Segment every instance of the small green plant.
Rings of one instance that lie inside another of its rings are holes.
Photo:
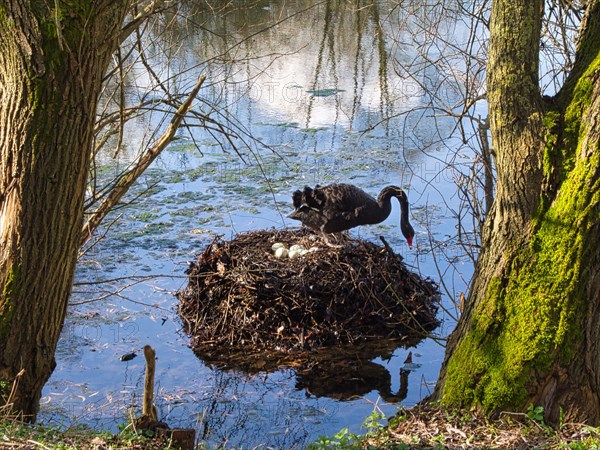
[[[365,419],[360,427],[367,429],[366,435],[357,435],[350,432],[348,428],[342,428],[338,433],[333,436],[322,436],[316,441],[307,447],[310,450],[333,449],[363,449],[366,438],[372,436],[380,435],[384,433],[386,429],[385,425],[380,422],[387,417],[376,407]]]
[[[528,408],[528,412],[526,413],[526,417],[537,425],[543,430],[545,431],[547,435],[551,435],[554,431],[550,426],[545,423],[544,418],[544,408],[541,406],[535,406],[531,403]]]
[[[377,434],[379,432],[384,428],[384,424],[380,422],[386,418],[384,414],[380,410],[374,409],[369,416],[366,417],[361,427],[367,429],[367,435]]]
[[[343,428],[332,437],[322,436],[315,442],[311,444],[306,448],[309,450],[317,450],[342,449],[363,448],[358,442],[357,436],[350,433],[348,428]]]
[[[392,428],[394,428],[398,426],[401,422],[405,421],[409,418],[408,417],[404,411],[400,410],[397,414],[388,419],[388,426]]]
[[[541,406],[535,406],[532,404],[530,404],[527,411],[526,416],[528,419],[541,424],[544,424],[544,408]]]
[[[364,435],[358,435],[350,432],[348,428],[344,428],[332,437],[322,436],[318,440],[307,447],[309,450],[332,449],[341,449],[348,450],[365,448],[370,437],[377,437],[381,446],[387,448],[388,438],[387,427],[382,421],[386,420],[386,417],[376,405],[373,411],[364,420],[360,427],[367,430]],[[400,450],[411,447],[400,442],[400,444],[393,444],[393,448]]]

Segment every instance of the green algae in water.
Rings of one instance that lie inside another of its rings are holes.
[[[198,206],[194,206],[192,207],[187,207],[172,211],[170,213],[171,216],[180,217],[189,217],[187,218],[196,217],[205,212],[209,212],[215,208],[210,207]]]
[[[151,212],[142,212],[132,216],[134,220],[142,222],[151,222],[157,219],[162,215]]]
[[[323,131],[328,130],[328,127],[308,127],[310,128],[306,128],[300,129],[300,131],[308,134],[313,135],[319,132],[319,131]]]
[[[310,94],[314,97],[326,97],[335,95],[341,92],[344,92],[344,90],[335,88],[324,88],[326,89],[309,90],[305,91]]]
[[[299,128],[301,125],[297,122],[286,122],[274,123],[264,122],[260,122],[255,125],[260,126],[280,127],[285,128]]]
[[[197,191],[185,191],[177,194],[166,197],[163,201],[163,204],[178,204],[194,202],[204,202],[207,204],[213,200],[214,196],[204,193]]]

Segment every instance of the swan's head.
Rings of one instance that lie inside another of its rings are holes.
[[[407,241],[409,248],[413,249],[412,248],[412,244],[414,236],[414,231],[412,228],[412,226],[410,226],[410,234],[404,233],[404,230],[400,229],[403,231],[403,234],[405,237]]]
[[[413,239],[415,234],[415,232],[412,226],[409,221],[408,214],[409,216],[409,205],[408,198],[405,192],[400,188],[396,186],[388,186],[386,189],[389,194],[388,195],[396,197],[400,203],[401,209],[400,226],[401,232],[407,241],[409,248],[412,248]]]

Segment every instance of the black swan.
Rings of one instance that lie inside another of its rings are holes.
[[[391,197],[397,197],[401,207],[400,228],[410,247],[415,233],[408,219],[409,208],[408,199],[402,188],[394,186],[387,186],[380,193],[376,200],[358,187],[348,184],[333,184],[325,186],[305,187],[303,191],[297,190],[292,195],[293,205],[295,209],[288,217],[302,222],[302,224],[312,229],[322,232],[328,245],[331,245],[327,239],[326,233],[338,233],[360,225],[375,224],[382,222],[388,217],[391,211]]]

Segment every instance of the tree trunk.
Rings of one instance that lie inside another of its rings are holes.
[[[12,382],[22,369],[12,401],[13,410],[24,413],[29,420],[35,420],[42,388],[55,367],[54,354],[63,323],[70,294],[83,222],[83,201],[91,152],[96,108],[102,80],[112,53],[116,47],[128,2],[91,0],[48,2],[33,0],[9,0],[0,5],[0,334],[0,380]]]
[[[555,97],[544,101],[539,94],[538,62],[543,0],[493,0],[490,22],[490,42],[487,72],[488,96],[493,143],[496,151],[497,195],[485,225],[482,250],[465,310],[449,340],[444,364],[433,396],[444,404],[480,408],[491,414],[506,410],[524,411],[530,404],[543,406],[548,420],[557,420],[563,411],[564,419],[598,423],[600,419],[600,330],[597,323],[600,310],[600,0],[590,0],[580,32],[575,65],[561,92]]]

